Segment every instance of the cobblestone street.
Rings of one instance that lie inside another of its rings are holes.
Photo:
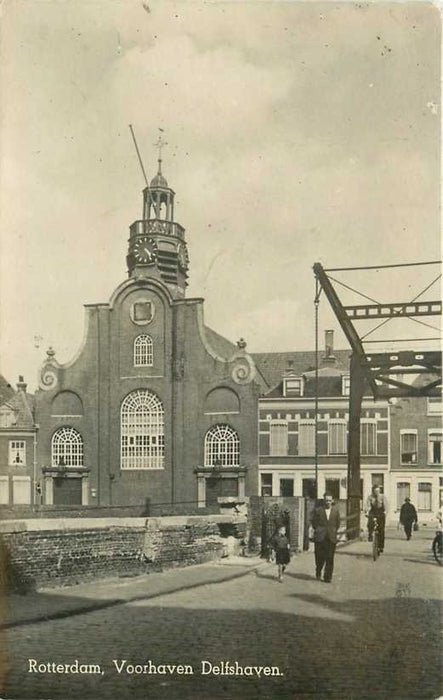
[[[349,545],[337,551],[333,584],[315,581],[312,552],[293,557],[283,584],[277,583],[275,566],[268,564],[235,580],[209,584],[70,617],[13,628],[4,632],[9,670],[2,697],[14,699],[113,699],[128,698],[200,700],[270,698],[274,700],[338,698],[342,700],[368,698],[434,699],[443,695],[441,660],[441,606],[442,572],[431,557],[432,532],[421,532],[409,543],[396,531],[389,532],[385,552],[374,564],[367,541]],[[201,675],[202,660],[218,666],[223,660],[243,666],[278,666],[281,676]],[[192,675],[118,673],[113,660],[130,664],[186,664],[192,666]],[[100,674],[28,673],[29,658],[40,664],[72,664],[77,658],[79,663],[100,665]],[[136,580],[127,580],[121,586],[136,586]]]

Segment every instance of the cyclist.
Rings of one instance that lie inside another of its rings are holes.
[[[383,553],[384,547],[386,514],[388,510],[388,505],[386,497],[381,493],[380,486],[374,484],[371,495],[367,499],[365,513],[368,519],[368,540],[372,542],[375,522],[377,519],[379,538],[379,551]]]

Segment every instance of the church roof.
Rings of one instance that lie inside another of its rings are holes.
[[[219,334],[207,326],[204,326],[205,332],[210,345],[219,355],[227,359],[229,359],[237,349],[236,345]]]
[[[168,188],[168,183],[164,176],[159,172],[160,173],[157,173],[155,177],[151,180],[150,187],[157,188],[159,187]]]

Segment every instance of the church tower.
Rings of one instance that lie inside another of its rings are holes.
[[[160,137],[156,145],[159,149],[158,166],[158,172],[149,185],[143,191],[143,212],[142,219],[134,222],[130,227],[127,262],[129,276],[133,278],[151,277],[162,281],[168,288],[174,298],[184,298],[187,283],[189,260],[185,236],[185,230],[181,225],[174,221],[174,202],[175,192],[170,188],[166,179],[162,173],[162,166],[161,149],[165,144]]]

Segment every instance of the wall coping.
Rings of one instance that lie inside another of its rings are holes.
[[[55,518],[47,519],[40,518],[36,519],[8,520],[0,521],[0,533],[34,532],[51,531],[86,530],[97,530],[109,528],[134,528],[151,529],[156,526],[160,529],[164,527],[181,526],[189,526],[207,523],[245,523],[247,518],[243,515],[223,514],[212,514],[210,515],[168,516],[148,517],[119,517],[97,518],[67,518],[59,519]]]
[[[111,527],[130,528],[146,528],[146,517],[111,517],[109,518],[66,518],[60,519],[56,518],[46,519],[40,518],[36,519],[18,520],[10,520],[0,521],[0,533],[21,532],[59,531],[70,530],[98,530]]]

